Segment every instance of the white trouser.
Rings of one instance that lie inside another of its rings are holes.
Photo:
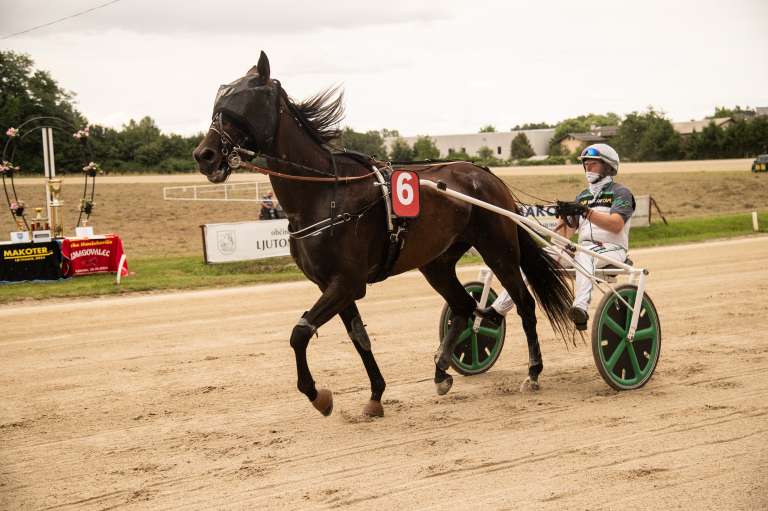
[[[579,252],[573,257],[563,249],[559,248],[549,247],[545,249],[565,268],[579,267],[590,275],[594,275],[595,269],[606,267],[609,263],[596,258],[585,252]],[[591,296],[593,284],[591,279],[577,270],[575,280],[575,298],[572,306],[587,310],[591,301]],[[578,244],[583,248],[599,253],[619,262],[625,262],[627,254],[621,246],[610,244],[599,244],[589,241],[585,241]],[[500,314],[505,315],[514,307],[514,303],[507,291],[503,290],[491,306]]]

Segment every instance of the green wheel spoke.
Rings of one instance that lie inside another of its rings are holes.
[[[653,339],[657,334],[657,330],[655,325],[641,330],[637,330],[634,337],[634,341]]]
[[[635,374],[635,379],[640,378],[642,372],[633,346],[629,344],[628,350],[630,361]]]
[[[457,336],[451,358],[451,366],[461,374],[468,376],[485,372],[497,361],[504,342],[505,332],[504,324],[497,326],[487,321],[474,332],[474,326],[477,317],[474,313],[466,317],[466,323]],[[457,316],[453,314],[450,308],[446,303],[441,318],[439,338],[441,342],[451,327],[459,327],[451,323],[456,320]],[[470,282],[463,285],[470,297],[478,303],[483,291],[483,282]],[[491,304],[498,297],[492,288],[488,295],[486,305]]]
[[[612,371],[619,358],[625,350],[627,344],[626,340],[622,339],[622,341],[618,345],[611,357],[606,361],[605,366],[609,371]]]
[[[604,317],[604,324],[611,330],[620,337],[624,337],[626,334],[626,330],[618,324],[611,318],[606,314]]]
[[[486,327],[480,327],[478,333],[479,334],[485,335],[494,338],[498,338],[499,334],[500,334],[501,328],[500,327],[495,329]]]

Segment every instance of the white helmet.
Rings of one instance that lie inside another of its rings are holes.
[[[578,159],[582,162],[588,159],[597,159],[606,163],[610,168],[609,175],[614,176],[618,173],[619,163],[620,161],[618,153],[610,146],[602,143],[592,144],[584,149]]]

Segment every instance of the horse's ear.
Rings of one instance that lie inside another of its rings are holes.
[[[262,82],[266,84],[270,78],[270,67],[268,58],[266,54],[262,51],[257,65],[250,68],[246,74],[247,76],[254,75],[258,75],[261,79]]]
[[[257,70],[260,76],[265,82],[269,81],[270,77],[270,66],[268,58],[266,54],[262,51],[261,51],[259,60],[257,66]]]

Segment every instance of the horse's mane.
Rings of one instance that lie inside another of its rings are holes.
[[[338,126],[344,116],[343,97],[343,91],[340,91],[340,86],[330,87],[299,103],[287,97],[288,104],[312,136],[323,143],[327,143],[340,137],[341,131]]]

